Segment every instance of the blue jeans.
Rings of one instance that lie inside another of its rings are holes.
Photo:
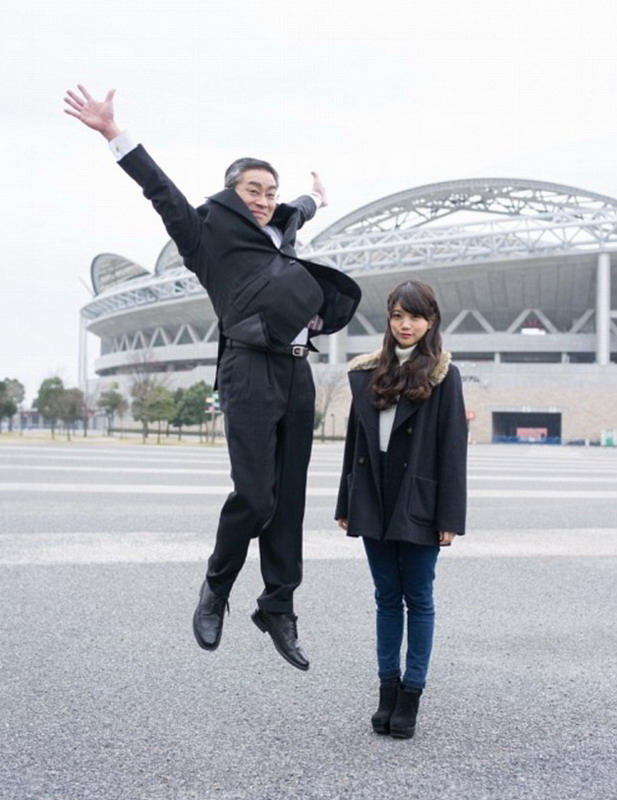
[[[435,615],[433,597],[433,586],[436,562],[439,552],[439,546],[425,546],[399,541],[388,541],[363,538],[365,548],[375,587],[378,674],[381,681],[401,677],[400,656],[404,630],[404,600],[407,610],[407,650],[403,684],[409,688],[421,689],[425,687],[432,646]]]

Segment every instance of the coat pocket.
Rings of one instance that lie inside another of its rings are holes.
[[[244,311],[246,308],[267,285],[269,283],[269,279],[267,275],[260,273],[245,284],[238,292],[233,301],[234,307],[239,311]]]
[[[431,479],[418,476],[414,476],[411,487],[408,504],[408,514],[411,521],[427,526],[434,523],[436,513],[437,481]]]

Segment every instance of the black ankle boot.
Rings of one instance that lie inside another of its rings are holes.
[[[379,706],[376,712],[372,715],[371,721],[374,732],[379,734],[386,735],[390,733],[390,719],[396,705],[400,682],[388,684],[381,684],[379,692]]]
[[[401,685],[398,690],[396,704],[390,719],[390,735],[395,738],[400,738],[409,739],[414,736],[420,697],[422,693],[422,689],[411,689],[405,688]]]

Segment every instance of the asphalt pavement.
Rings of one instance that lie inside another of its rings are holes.
[[[191,619],[222,501],[230,486],[224,447],[147,445],[89,440],[63,443],[3,437],[0,441],[0,792],[1,800],[311,800],[405,798],[428,800],[604,800],[617,796],[617,692],[616,683],[617,449],[472,445],[470,452],[469,534],[440,555],[436,585],[437,629],[428,687],[423,695],[416,737],[408,742],[374,735],[369,722],[377,701],[372,588],[361,545],[339,532],[332,519],[342,445],[316,444],[311,468],[306,520],[305,579],[297,595],[300,640],[312,663],[306,674],[287,664],[249,619],[261,584],[255,547],[232,593],[221,646],[214,654],[199,650],[192,637]]]

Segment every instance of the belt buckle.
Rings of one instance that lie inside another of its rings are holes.
[[[293,345],[291,349],[291,352],[292,356],[297,357],[304,357],[306,354],[306,349],[304,346],[298,345]]]

